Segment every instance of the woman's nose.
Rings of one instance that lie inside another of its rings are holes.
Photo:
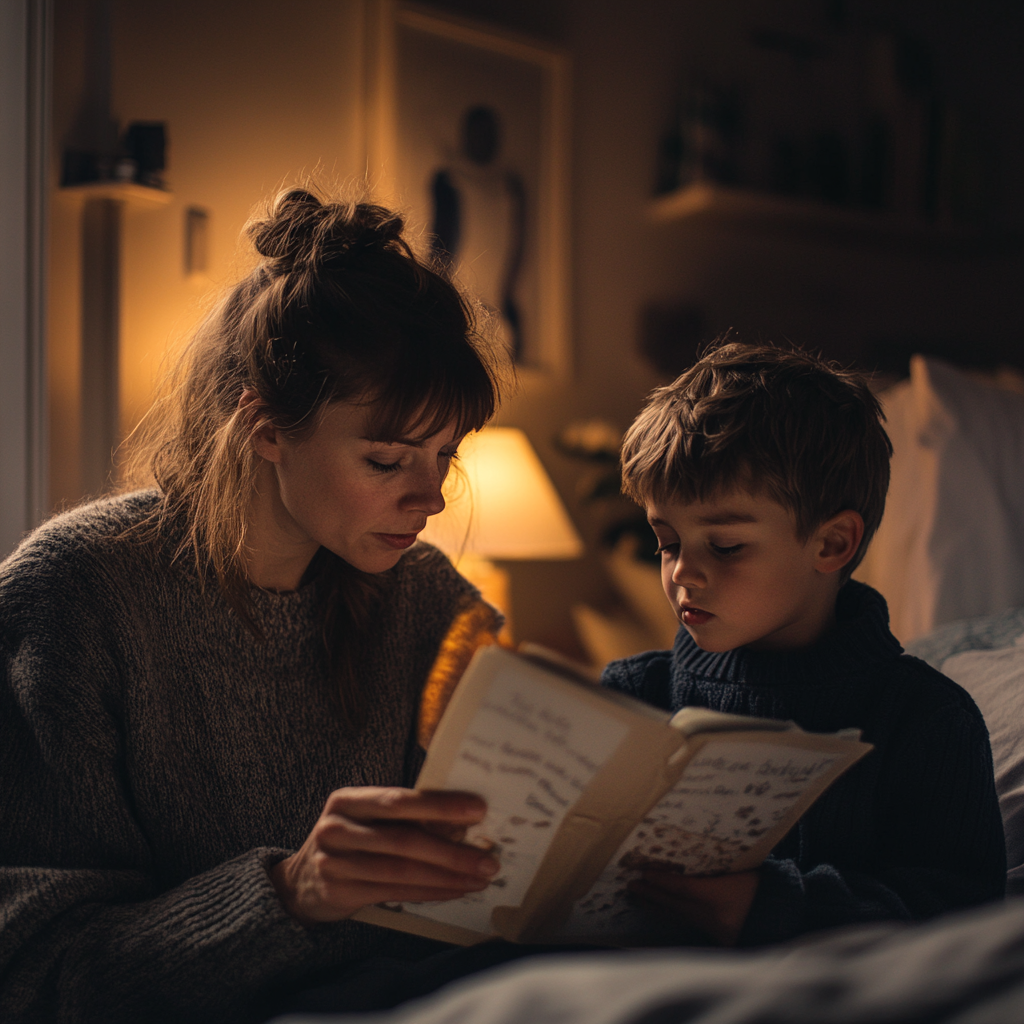
[[[442,493],[443,475],[436,471],[426,471],[416,477],[413,488],[407,496],[405,504],[409,508],[431,515],[439,514],[445,507],[446,503]]]

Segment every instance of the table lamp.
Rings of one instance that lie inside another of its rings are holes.
[[[460,572],[479,588],[486,599],[510,617],[509,582],[508,573],[494,565],[491,559],[514,560],[574,559],[583,555],[584,545],[552,483],[524,432],[518,428],[486,427],[462,441],[458,461],[445,486],[446,510],[430,519],[421,537],[447,553]]]

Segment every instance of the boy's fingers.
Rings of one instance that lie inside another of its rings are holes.
[[[686,899],[715,902],[756,889],[759,876],[758,871],[751,871],[717,875],[689,875],[678,872],[654,869],[648,869],[643,872],[643,879],[660,889]]]
[[[641,898],[672,909],[707,931],[721,943],[730,944],[735,942],[751,908],[760,881],[760,872],[756,870],[713,876],[687,876],[670,872],[649,870],[629,888]]]
[[[651,886],[666,892],[682,896],[689,896],[697,887],[693,884],[699,876],[686,875],[680,872],[654,869],[645,869],[641,878]]]
[[[681,894],[641,878],[631,881],[628,886],[628,891],[646,903],[682,912],[693,907],[694,902],[684,894]]]

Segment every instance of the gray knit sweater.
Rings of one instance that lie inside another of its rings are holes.
[[[374,652],[364,670],[375,697],[368,722],[355,738],[344,731],[327,695],[316,583],[287,594],[255,593],[256,614],[266,640],[257,642],[214,590],[203,592],[193,570],[169,561],[167,545],[118,536],[153,508],[154,493],[97,502],[55,518],[34,533],[0,568],[0,962],[0,1021],[15,1022],[229,1022],[259,1018],[269,991],[307,975],[369,955],[410,953],[414,939],[351,921],[305,929],[283,913],[266,869],[302,845],[331,791],[341,786],[412,784],[421,758],[411,736],[419,691],[453,615],[477,594],[436,550],[418,544],[387,574]]]

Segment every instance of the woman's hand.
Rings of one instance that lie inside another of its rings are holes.
[[[714,876],[697,876],[662,870],[646,869],[642,878],[630,884],[629,890],[645,901],[671,912],[676,919],[680,919],[704,932],[720,945],[727,946],[735,945],[748,915],[759,884],[760,874],[757,870]]]
[[[451,839],[463,835],[466,827],[481,820],[486,812],[484,800],[472,794],[375,787],[349,787],[332,792],[320,817],[303,846],[295,854],[274,866],[269,874],[282,904],[290,915],[304,925],[341,920],[366,906],[385,901],[448,900],[485,888],[500,866],[495,856]]]

